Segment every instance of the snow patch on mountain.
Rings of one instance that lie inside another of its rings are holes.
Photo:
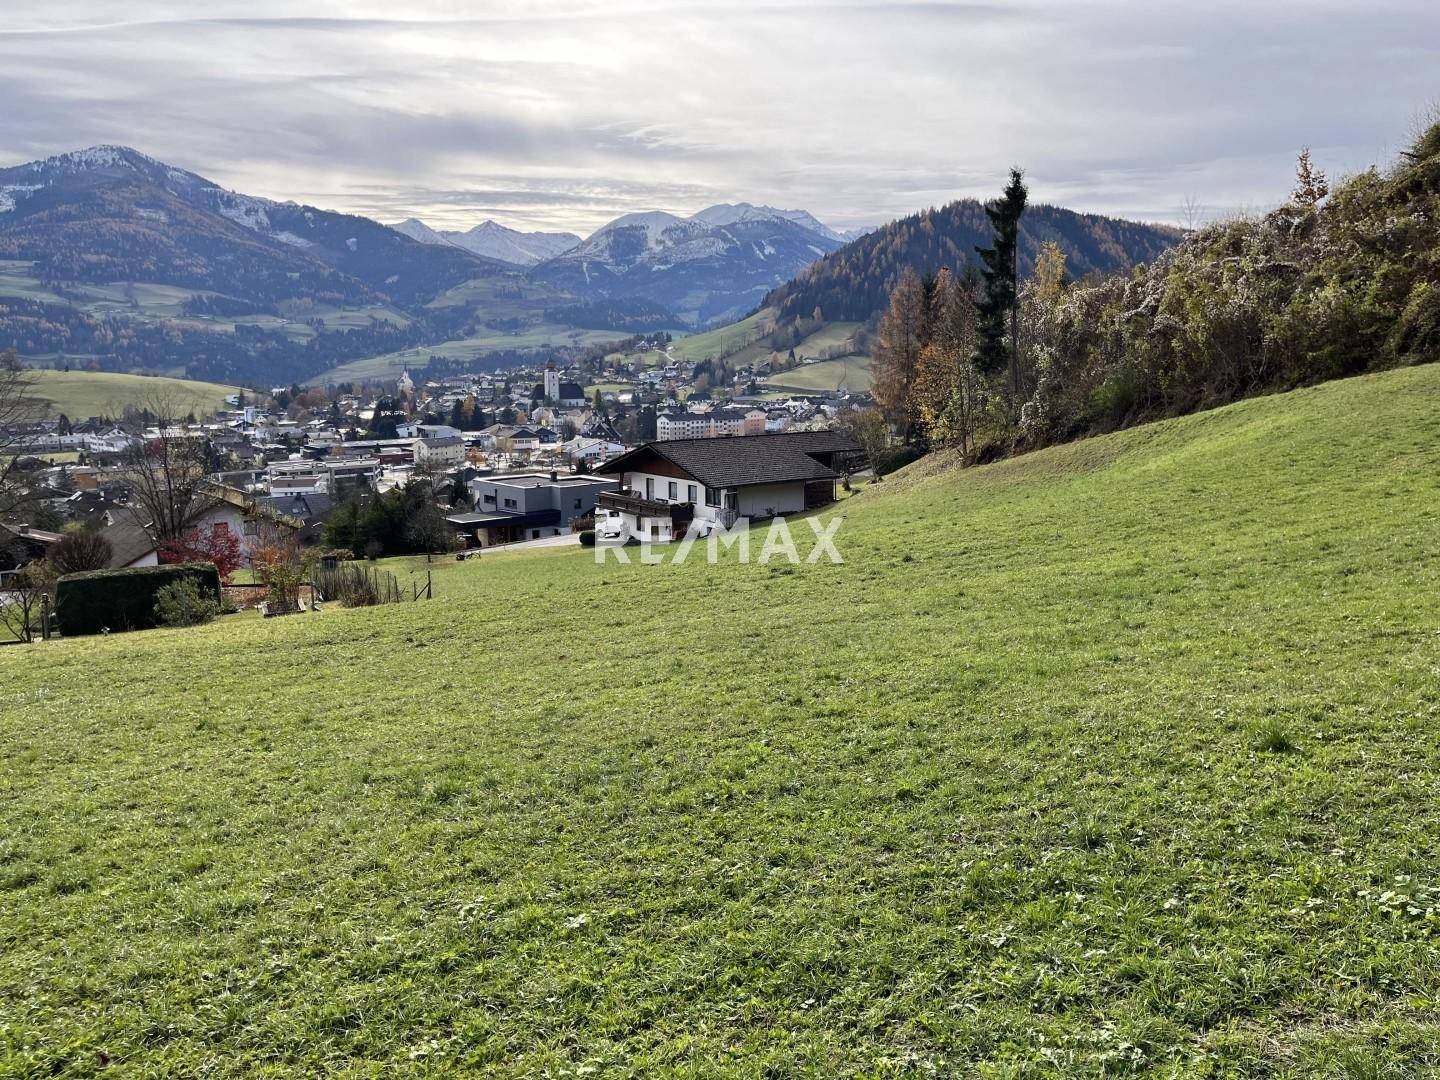
[[[0,214],[7,213],[14,210],[16,206],[16,195],[23,196],[40,189],[44,185],[32,184],[14,184],[10,185],[0,186]]]

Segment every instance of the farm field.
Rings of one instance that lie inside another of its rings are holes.
[[[596,565],[589,551],[563,549],[434,562],[435,601],[0,649],[0,1074],[82,1076],[107,1067],[133,1075],[853,1075],[1410,1077],[1440,1068],[1440,874],[1433,855],[1440,824],[1440,562],[1440,364],[1331,383],[959,471],[936,454],[840,503],[842,564],[757,564],[731,551],[712,567],[696,549],[684,566]],[[403,582],[428,568],[421,559],[390,562]],[[811,530],[793,522],[802,556]]]
[[[239,393],[239,388],[218,384],[170,378],[104,372],[47,370],[37,369],[27,372],[26,377],[31,384],[29,395],[46,401],[49,416],[64,414],[73,421],[95,416],[121,417],[126,405],[140,405],[159,394],[176,404],[181,415],[193,411],[199,416],[224,408],[225,397]]]

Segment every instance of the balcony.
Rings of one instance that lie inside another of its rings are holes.
[[[597,505],[601,509],[648,518],[669,517],[673,528],[682,529],[694,518],[694,506],[689,503],[673,503],[647,498],[637,492],[627,489],[617,491],[600,493]]]

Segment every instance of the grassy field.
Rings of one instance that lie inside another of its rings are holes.
[[[692,362],[729,356],[769,332],[775,315],[770,309],[764,309],[748,318],[711,331],[676,338],[672,345],[671,352],[674,357]]]
[[[871,384],[870,358],[863,356],[845,356],[837,359],[812,363],[777,373],[770,378],[769,384],[772,389],[792,389],[804,391],[835,390],[838,386],[857,392],[867,392]]]
[[[32,385],[29,395],[47,401],[47,410],[50,415],[64,414],[73,421],[94,416],[120,417],[126,405],[140,405],[160,394],[175,403],[182,414],[193,411],[200,416],[223,409],[225,397],[239,393],[239,388],[218,384],[186,380],[105,372],[32,370],[26,374]]]
[[[843,565],[721,564],[599,566],[577,549],[436,562],[434,602],[0,649],[0,1075],[85,1075],[116,1064],[128,1075],[988,1075],[1421,1076],[1439,1065],[1440,606],[1440,365],[1330,384],[958,472],[930,458],[840,504]]]

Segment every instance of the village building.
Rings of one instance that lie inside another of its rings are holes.
[[[815,509],[835,501],[835,484],[863,453],[851,437],[835,430],[691,439],[661,440],[646,444],[596,468],[597,475],[619,477],[620,490],[599,496],[596,514],[596,533],[608,539],[665,542],[682,537],[692,526],[702,534],[716,527],[729,528],[739,518],[761,519]]]
[[[573,520],[592,517],[601,493],[615,490],[620,483],[614,478],[583,475],[564,475],[551,471],[474,478],[469,485],[475,508],[472,512],[451,515],[447,519],[465,539],[467,546],[486,547],[559,535],[570,530]]]

